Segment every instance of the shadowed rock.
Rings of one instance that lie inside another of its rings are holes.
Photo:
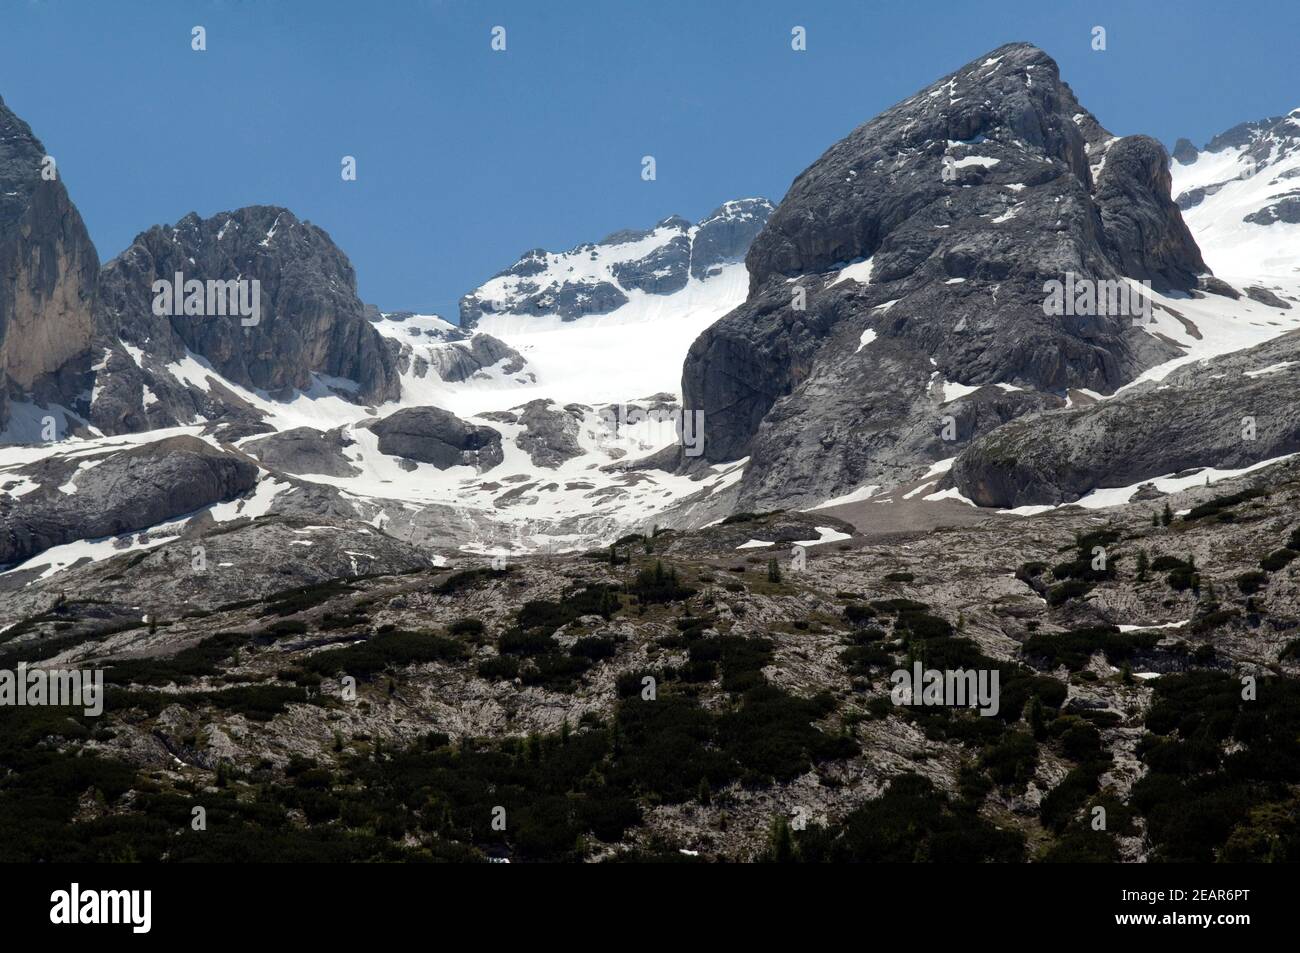
[[[437,407],[405,408],[373,424],[370,428],[379,436],[378,447],[381,452],[419,462],[429,463],[440,469],[463,465],[472,466],[483,472],[499,464],[503,458],[500,433],[489,427],[469,424],[449,412]]]
[[[348,461],[342,451],[354,443],[339,430],[323,432],[307,427],[301,427],[257,439],[240,447],[259,460],[264,466],[293,474],[320,474],[339,477],[355,476],[363,472]]]
[[[959,456],[952,469],[952,480],[965,496],[982,506],[1012,507],[1073,502],[1096,488],[1129,487],[1142,481],[1200,467],[1237,469],[1300,451],[1300,406],[1293,397],[1300,387],[1300,364],[1294,361],[1297,336],[1289,334],[1260,346],[1175,370],[1158,385],[1146,384],[1090,406],[1021,418],[974,442]]]

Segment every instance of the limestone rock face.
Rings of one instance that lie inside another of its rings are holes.
[[[538,399],[525,404],[517,421],[526,429],[516,438],[516,444],[530,456],[530,460],[536,466],[554,469],[567,460],[582,455],[582,449],[577,437],[579,429],[578,417],[566,410],[552,409],[550,400]]]
[[[13,114],[0,99],[0,430],[7,419],[7,401],[10,395],[34,394],[38,399],[65,399],[65,393],[77,391],[76,377],[89,353],[92,334],[92,313],[99,263],[93,244],[59,174],[57,163],[49,165],[45,149],[26,123]]]
[[[1157,385],[1144,383],[1101,403],[1018,419],[972,443],[955,461],[951,479],[965,496],[981,506],[1011,507],[1070,503],[1096,488],[1133,486],[1144,480],[1201,467],[1240,469],[1300,451],[1300,410],[1293,397],[1300,385],[1300,364],[1293,363],[1297,338],[1291,333],[1249,349],[1175,370]]]
[[[361,470],[348,461],[343,451],[353,443],[340,428],[324,432],[308,427],[299,427],[255,439],[241,445],[241,449],[255,457],[265,466],[293,474],[318,474],[343,477],[359,475]]]
[[[464,382],[485,369],[505,361],[502,373],[511,374],[522,370],[526,362],[518,352],[490,334],[480,333],[474,335],[465,343],[453,343],[445,347],[429,350],[429,358],[438,376],[446,382]]]
[[[323,230],[278,207],[253,206],[203,219],[192,213],[172,226],[156,226],[136,237],[131,247],[105,266],[101,274],[96,345],[103,353],[91,420],[109,433],[163,426],[211,415],[211,394],[186,387],[162,367],[195,356],[231,382],[274,395],[310,390],[322,381],[343,396],[368,403],[396,399],[400,388],[395,356],[371,324],[357,295],[355,274],[348,259]],[[173,281],[178,273],[187,281],[259,281],[260,286],[258,323],[248,325],[240,314],[154,314],[154,281]],[[146,387],[155,400],[143,397]]]
[[[178,436],[117,452],[70,478],[72,492],[49,486],[18,497],[0,496],[0,565],[21,562],[53,546],[81,539],[95,539],[140,530],[218,502],[229,500],[253,488],[257,481],[257,465],[245,457],[217,449],[196,437]]]
[[[1069,387],[1111,392],[1144,370],[1179,353],[1120,314],[1050,314],[1045,306],[1045,284],[1071,276],[1092,282],[1146,279],[1159,289],[1191,289],[1205,265],[1169,194],[1168,157],[1154,139],[1112,137],[1077,101],[1050,56],[1027,44],[1009,44],[979,58],[852,131],[797,178],[746,254],[750,285],[748,301],[702,333],[688,352],[683,372],[684,407],[705,412],[706,461],[716,463],[749,457],[738,505],[754,509],[815,503],[873,481],[919,476],[927,465],[954,455],[967,441],[1019,414],[1056,405]],[[959,411],[965,401],[980,401],[983,410]],[[983,393],[998,384],[1004,394]]]

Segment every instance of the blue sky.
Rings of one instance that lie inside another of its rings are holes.
[[[621,228],[645,227],[673,212],[697,220],[726,199],[760,194],[778,200],[793,178],[854,126],[989,49],[1014,39],[1035,42],[1055,58],[1083,104],[1115,134],[1148,133],[1169,144],[1184,134],[1198,144],[1239,121],[1287,112],[1300,104],[1295,48],[1300,12],[1297,0],[1138,2],[811,0],[518,0],[0,0],[0,97],[30,123],[53,155],[105,261],[149,225],[258,203],[284,205],[328,230],[357,268],[361,296],[385,309],[434,310],[453,317],[457,298],[534,246],[564,249]],[[808,51],[790,51],[790,29],[807,27]],[[341,181],[342,156],[357,157],[358,181]],[[207,28],[208,51],[189,49],[193,25]],[[489,49],[494,25],[506,26],[507,52]],[[658,179],[641,180],[641,156],[656,156]],[[1106,27],[1108,50],[1093,52],[1090,31]]]

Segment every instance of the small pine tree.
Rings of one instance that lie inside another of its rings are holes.
[[[697,793],[697,799],[701,805],[707,805],[711,804],[711,789],[709,784],[707,778],[701,778]]]
[[[1151,525],[1154,527],[1160,527],[1160,518],[1159,514],[1153,511],[1151,519]]]
[[[1136,563],[1136,577],[1138,582],[1145,582],[1149,568],[1149,561],[1145,550],[1139,550]]]
[[[610,565],[615,566],[618,564],[617,549],[615,545],[611,543],[610,548]]]
[[[1046,722],[1045,713],[1039,696],[1034,696],[1030,704],[1028,721],[1034,738],[1041,741],[1046,737]]]
[[[1172,523],[1173,513],[1167,501],[1163,507],[1161,515],[1161,524],[1167,527]]]
[[[795,852],[792,834],[789,824],[785,817],[778,815],[773,822],[769,836],[769,859],[776,863],[792,863],[795,859]]]
[[[782,579],[781,571],[778,563],[775,558],[770,558],[768,562],[767,575],[768,581],[772,583],[780,583]]]

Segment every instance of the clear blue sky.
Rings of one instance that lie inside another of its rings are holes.
[[[149,225],[258,203],[283,205],[327,229],[356,265],[362,297],[387,309],[435,310],[452,317],[458,297],[532,247],[561,249],[677,213],[696,220],[728,198],[762,194],[778,201],[793,177],[856,124],[989,49],[1013,39],[1035,42],[1053,56],[1083,103],[1115,134],[1148,133],[1170,145],[1183,134],[1198,144],[1239,121],[1286,112],[1300,104],[1296,40],[1300,32],[1300,1],[996,0],[987,3],[874,0],[516,0],[0,0],[0,96],[35,129],[53,155],[105,262]],[[790,28],[798,23],[808,30],[808,52],[790,51]],[[657,158],[658,180],[642,182],[639,160],[648,153]],[[507,27],[507,52],[490,51],[490,29]],[[340,180],[343,155],[358,158],[358,181]],[[189,49],[193,25],[207,28],[208,51]],[[1089,48],[1093,25],[1108,29],[1107,52]]]

